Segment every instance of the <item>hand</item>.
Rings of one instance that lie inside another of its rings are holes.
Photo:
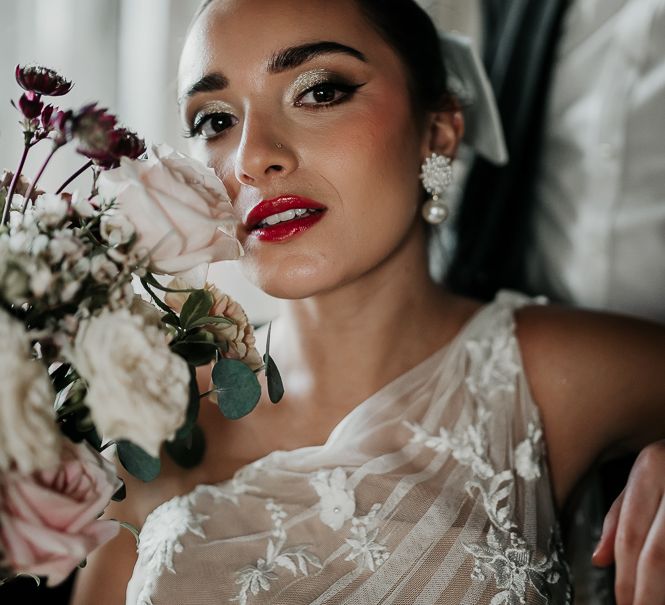
[[[625,488],[613,504],[605,518],[601,538],[592,558],[593,565],[603,567],[616,563],[616,576],[615,589],[617,605],[665,605],[665,440],[646,446],[639,455],[631,471]]]

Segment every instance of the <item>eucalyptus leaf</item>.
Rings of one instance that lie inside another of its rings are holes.
[[[214,301],[212,294],[206,290],[196,290],[190,294],[184,304],[180,314],[180,320],[183,327],[186,329],[192,328],[192,323],[202,318],[207,316],[212,308]]]
[[[181,467],[187,469],[193,468],[200,464],[203,459],[205,452],[205,437],[200,425],[195,425],[188,436],[183,439],[177,439],[165,444],[166,451],[173,460]]]
[[[268,392],[271,402],[275,404],[280,402],[284,394],[283,382],[277,366],[273,359],[266,353],[264,356],[265,371],[268,389]]]
[[[117,445],[117,452],[120,462],[127,471],[135,477],[145,482],[153,481],[159,475],[161,468],[161,463],[159,459],[151,456],[138,446],[128,441],[119,441]]]
[[[222,358],[215,365],[212,372],[213,382],[216,388],[218,406],[225,417],[232,419],[239,419],[250,413],[257,405],[261,395],[261,387],[253,371],[240,361],[231,359]]]

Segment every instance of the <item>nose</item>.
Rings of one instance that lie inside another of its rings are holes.
[[[281,178],[293,172],[297,167],[298,160],[294,150],[290,146],[284,133],[278,134],[277,129],[271,128],[270,117],[248,116],[244,122],[241,140],[235,157],[235,177],[242,184],[256,187],[260,187],[275,178]]]

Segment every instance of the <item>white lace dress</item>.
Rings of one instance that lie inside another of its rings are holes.
[[[532,301],[507,291],[478,312],[450,344],[390,383],[346,415],[323,446],[276,452],[242,469],[230,480],[214,486],[202,485],[189,494],[169,500],[150,514],[141,532],[138,561],[126,595],[129,605],[311,604],[364,604],[471,605],[568,604],[572,601],[547,469],[541,423],[527,386],[514,329],[514,309]]]

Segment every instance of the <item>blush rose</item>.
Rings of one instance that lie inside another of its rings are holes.
[[[69,442],[63,448],[60,464],[53,469],[37,471],[26,475],[14,469],[0,476],[0,550],[4,555],[0,564],[13,572],[47,576],[50,587],[63,581],[89,553],[114,537],[120,528],[118,522],[98,519],[121,484],[114,471],[114,466],[85,444],[75,445]]]

